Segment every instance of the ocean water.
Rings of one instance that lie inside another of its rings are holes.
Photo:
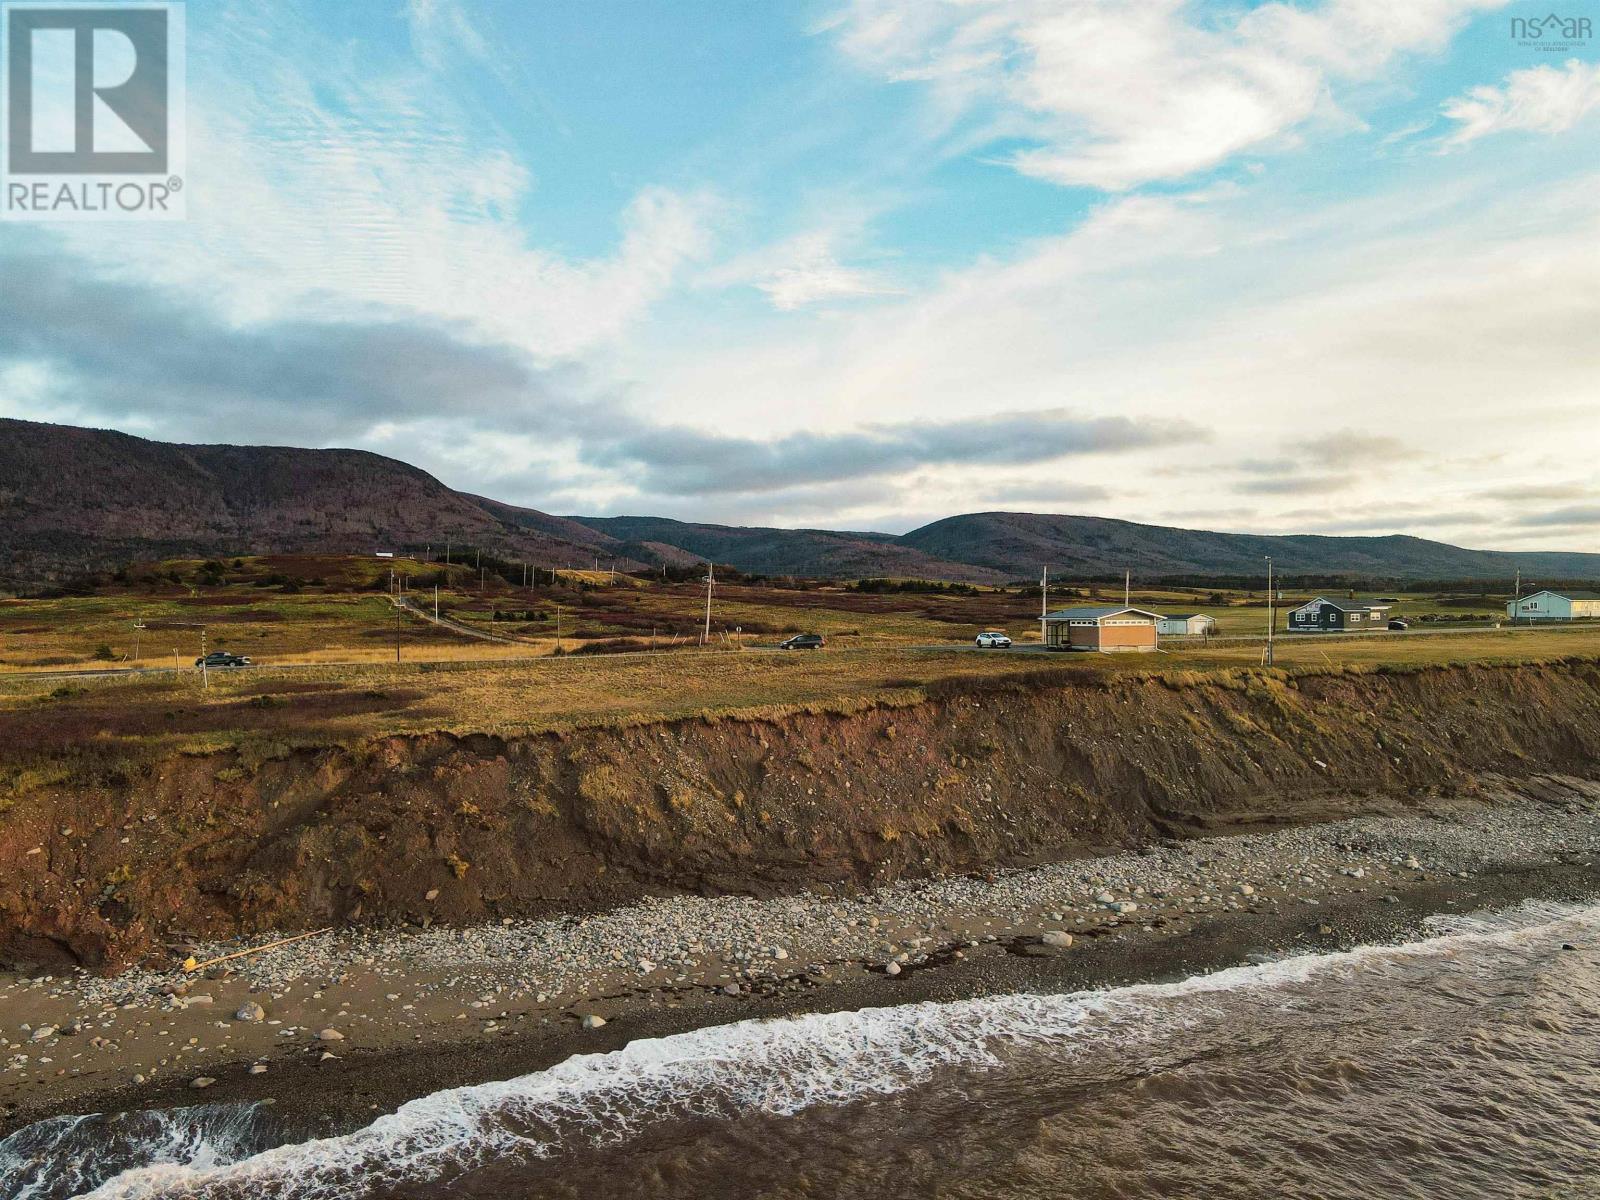
[[[728,1025],[573,1058],[543,1073],[421,1097],[349,1136],[277,1145],[269,1111],[215,1106],[159,1114],[57,1118],[0,1142],[0,1198],[294,1198],[304,1200],[560,1197],[1118,1197],[1600,1197],[1600,908],[1527,908],[1437,922],[1420,941],[1241,967],[1175,983],[1060,995],[1019,995]]]

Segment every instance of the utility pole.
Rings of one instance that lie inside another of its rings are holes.
[[[434,592],[434,617],[437,622],[439,616],[439,588],[436,583],[433,590]]]
[[[208,689],[209,685],[208,667],[205,660],[208,652],[207,645],[207,627],[204,623],[190,622],[172,622],[168,624],[177,627],[198,628],[200,632],[200,645],[201,653],[199,663],[202,676],[202,689]],[[174,652],[175,660],[175,669],[177,669],[177,648]]]
[[[705,645],[709,642],[710,631],[712,592],[714,585],[714,564],[708,561],[708,573],[705,580],[707,585],[704,626],[701,644]]]
[[[1520,624],[1520,568],[1517,568],[1516,575],[1513,610],[1512,625]]]
[[[1125,571],[1125,587],[1124,606],[1127,607],[1131,606],[1131,571]]]
[[[1267,570],[1267,587],[1268,625],[1265,652],[1265,661],[1268,666],[1274,665],[1275,659],[1274,637],[1275,633],[1275,597],[1272,560],[1270,556],[1266,556]]]
[[[402,614],[401,607],[397,604],[394,611],[395,625],[395,662],[398,667],[401,662],[401,618]]]
[[[1048,570],[1047,565],[1043,570],[1041,581],[1041,643],[1045,643],[1047,639],[1048,593]]]
[[[560,654],[562,647],[561,642],[562,638],[561,627],[561,609],[559,605],[555,605],[556,627],[556,652]]]
[[[451,562],[451,539],[447,537],[446,560],[447,567]]]
[[[145,625],[140,618],[133,623],[133,627],[135,631],[135,641],[134,662],[137,663],[140,657],[140,641]]]

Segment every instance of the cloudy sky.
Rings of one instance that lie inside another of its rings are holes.
[[[1550,0],[1308,0],[1263,4],[1160,0],[854,0],[761,3],[520,0],[189,0],[187,222],[0,226],[0,415],[103,426],[167,440],[364,447],[420,464],[452,485],[555,512],[646,513],[729,522],[903,530],[945,514],[986,509],[1087,513],[1206,528],[1270,532],[1413,533],[1483,547],[1600,549],[1600,37],[1557,51],[1512,36],[1512,18],[1544,16]],[[1559,12],[1600,19],[1597,0],[1561,0]]]

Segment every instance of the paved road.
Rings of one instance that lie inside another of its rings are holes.
[[[1533,635],[1558,629],[1593,628],[1600,632],[1600,624],[1576,622],[1510,626],[1494,629],[1483,627],[1354,632],[1337,634],[1290,634],[1280,630],[1277,640],[1280,645],[1318,644],[1377,638],[1465,635],[1492,632]],[[0,684],[7,680],[70,679],[187,674],[198,671],[193,666],[179,667],[121,667],[0,674]],[[828,648],[827,653],[872,653],[888,649],[927,652],[968,652],[982,654],[1051,654],[1041,643],[1020,643],[1007,650],[981,648],[970,642],[863,647],[857,646]],[[438,618],[407,602],[399,606],[410,615],[460,634],[502,644],[538,645],[543,643],[513,636],[490,633],[444,617]],[[210,668],[217,673],[236,670],[279,671],[385,665],[375,659],[360,660],[276,663],[259,663],[247,668]],[[404,665],[467,666],[517,660],[491,659],[431,659],[407,658]],[[1264,645],[1264,634],[1212,637],[1208,645]],[[1170,638],[1163,641],[1164,647],[1180,649],[1203,649],[1208,644],[1199,638]],[[787,653],[776,645],[743,645],[740,651],[748,653]],[[604,655],[606,659],[651,657],[660,652],[640,651]],[[704,653],[727,653],[724,647],[712,647]]]

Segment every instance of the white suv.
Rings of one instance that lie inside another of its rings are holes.
[[[975,638],[975,643],[978,648],[1009,648],[1013,645],[1011,637],[1002,632],[991,631],[981,633]]]

